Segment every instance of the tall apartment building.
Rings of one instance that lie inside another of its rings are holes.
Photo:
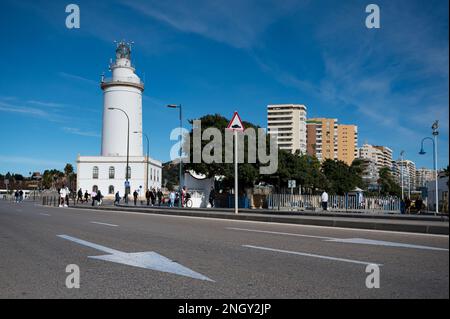
[[[305,105],[297,104],[281,104],[277,105],[268,105],[267,108],[268,134],[277,134],[277,142],[280,149],[287,150],[293,153],[299,150],[301,154],[306,154],[307,145],[306,136],[306,120],[307,108]]]
[[[321,161],[328,159],[335,159],[345,161],[349,166],[357,156],[357,147],[358,139],[357,126],[353,125],[344,125],[338,124],[338,119],[317,118],[313,118],[306,121],[307,131],[307,153],[312,156],[316,156]]]
[[[381,151],[383,155],[382,158],[382,166],[380,167],[387,167],[391,169],[392,169],[393,155],[393,150],[385,146],[378,146],[374,145],[373,147]]]
[[[403,176],[403,188],[406,190],[412,190],[410,191],[416,190],[416,168],[415,163],[409,160],[398,160],[393,162],[393,168],[394,174],[400,186],[402,186],[402,174]]]
[[[416,186],[417,188],[426,187],[428,182],[436,180],[435,179],[435,171],[432,169],[424,168],[420,168],[416,170]]]

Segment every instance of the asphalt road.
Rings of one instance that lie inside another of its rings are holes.
[[[0,298],[395,298],[449,298],[449,236],[387,232],[225,220],[66,208],[43,207],[29,201],[19,204],[0,201]],[[367,289],[366,284],[366,264],[380,264],[380,288]],[[66,267],[70,264],[77,264],[80,270],[80,289],[66,288]],[[128,264],[151,265],[150,270]],[[89,256],[106,256],[99,260]]]

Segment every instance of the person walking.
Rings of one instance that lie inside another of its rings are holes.
[[[421,214],[421,212],[423,205],[423,201],[421,197],[419,197],[415,202],[415,206],[417,210],[417,214]]]
[[[17,189],[14,194],[15,199],[15,203],[19,203],[19,192]]]
[[[96,199],[97,201],[97,193],[94,189],[91,194],[92,204],[93,207],[95,204]]]
[[[209,202],[211,206],[211,208],[214,208],[215,206],[215,202],[214,204],[215,198],[216,196],[214,187],[211,187],[211,188],[209,196]]]
[[[114,205],[118,205],[120,202],[120,198],[121,200],[120,195],[118,190],[115,195],[115,198]]]
[[[152,206],[155,206],[156,200],[156,192],[154,188],[151,191],[151,196],[150,194]]]
[[[22,202],[23,201],[23,197],[24,193],[21,189],[19,192],[19,202]]]
[[[86,190],[84,194],[84,199],[87,204],[89,198],[89,194],[87,190]]]
[[[163,195],[162,191],[160,190],[162,189],[158,189],[157,196],[158,202],[158,206],[161,206]]]
[[[411,212],[411,206],[412,202],[409,197],[406,197],[405,202],[405,210],[406,214],[410,214]]]
[[[134,202],[135,207],[137,205],[138,193],[136,190],[133,192]]]
[[[172,208],[174,207],[176,195],[174,191],[172,190],[169,195],[169,207],[173,207]]]
[[[147,206],[151,205],[150,204],[151,197],[151,193],[149,189],[148,188],[145,194],[145,195],[147,202]]]
[[[65,203],[67,195],[67,192],[65,186],[63,186],[60,190],[59,195],[60,193],[60,203],[59,207],[67,207],[67,204]]]
[[[322,208],[325,211],[329,210],[328,209],[328,201],[329,197],[327,191],[326,193],[325,189],[321,196]]]
[[[83,193],[81,187],[78,191],[77,196],[77,203],[79,202],[83,203]]]

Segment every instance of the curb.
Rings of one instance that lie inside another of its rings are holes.
[[[390,223],[387,221],[374,220],[374,217],[367,220],[344,220],[331,216],[314,216],[317,218],[311,218],[311,216],[302,216],[294,215],[286,216],[262,215],[242,213],[238,215],[228,213],[216,212],[212,213],[193,210],[186,210],[182,211],[178,210],[167,209],[127,207],[118,206],[112,207],[94,207],[90,206],[72,206],[71,208],[89,209],[132,212],[178,216],[211,218],[220,219],[239,220],[276,223],[287,224],[310,225],[319,226],[373,230],[418,233],[444,235],[449,235],[449,225],[439,225],[435,223],[444,223],[438,221],[426,223],[413,223],[413,221],[407,221],[410,223]]]

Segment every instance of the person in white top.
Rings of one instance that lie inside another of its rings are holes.
[[[60,203],[59,207],[67,207],[67,205],[65,203],[67,192],[66,188],[64,187],[63,186],[60,190]]]
[[[324,211],[327,211],[328,205],[328,193],[325,191],[324,191],[321,196],[322,207]]]

